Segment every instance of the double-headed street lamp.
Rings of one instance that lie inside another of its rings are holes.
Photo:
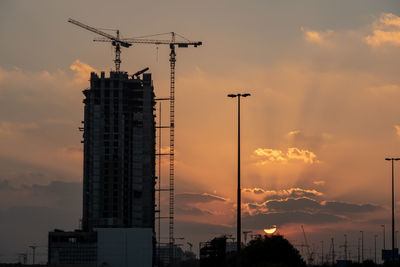
[[[394,252],[395,244],[394,238],[395,234],[395,228],[394,209],[394,161],[396,161],[400,160],[400,158],[385,158],[385,160],[390,161],[391,161],[392,165],[392,261],[394,264],[395,258],[395,250]]]
[[[246,97],[250,96],[249,92],[244,94],[228,94],[228,97],[235,98],[237,97],[238,101],[238,153],[238,169],[237,177],[238,175],[237,196],[237,248],[238,258],[240,253],[241,245],[241,196],[240,175],[240,101],[241,97]]]

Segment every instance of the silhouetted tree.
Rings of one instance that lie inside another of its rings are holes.
[[[247,267],[305,267],[306,265],[299,253],[286,239],[279,235],[269,236],[259,237],[249,242],[249,245],[242,249],[240,256],[240,266]],[[226,253],[226,237],[216,238],[207,243],[200,251],[201,256],[200,267],[235,267],[237,259],[237,252]]]
[[[297,249],[296,249],[290,244],[288,240],[279,235],[275,235],[273,236],[269,236],[259,237],[251,241],[248,246],[243,249],[240,255],[241,266],[252,267],[305,267],[306,265],[299,253]],[[234,266],[235,262],[231,261],[228,266]]]

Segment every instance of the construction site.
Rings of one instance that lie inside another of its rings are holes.
[[[84,160],[83,199],[83,213],[81,227],[73,232],[58,230],[49,233],[48,254],[48,264],[78,264],[90,266],[173,266],[179,249],[175,243],[174,229],[175,113],[175,78],[176,48],[200,47],[203,43],[177,39],[178,35],[173,32],[169,33],[169,39],[120,38],[119,30],[113,35],[69,18],[68,22],[100,36],[93,41],[111,43],[115,52],[115,69],[108,76],[102,71],[100,75],[92,73],[90,79],[90,88],[84,90],[84,119],[79,130],[83,132]],[[152,45],[167,45],[170,49],[169,59],[170,67],[170,95],[163,97],[157,97],[153,84],[152,77],[147,68],[131,74],[121,70],[121,48],[130,48],[133,44]],[[168,177],[162,177],[161,162],[163,156],[169,160],[168,168],[169,172]],[[162,126],[162,103],[166,104],[170,123]],[[169,134],[169,148],[167,152],[161,152],[163,134]],[[161,204],[164,193],[169,201],[167,206]],[[168,232],[162,232],[163,225],[167,226]]]

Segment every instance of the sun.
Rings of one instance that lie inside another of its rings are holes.
[[[276,232],[277,228],[275,225],[271,228],[265,229],[264,228],[264,232],[267,234],[272,234]]]

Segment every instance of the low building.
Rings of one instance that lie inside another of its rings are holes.
[[[221,237],[215,238],[210,241],[202,243],[200,243],[200,267],[211,267],[216,266],[214,267],[221,266],[224,262],[225,264],[227,253],[227,239],[226,235]]]
[[[49,256],[48,263],[54,265],[69,265],[73,266],[77,265],[89,267],[126,267],[135,266],[152,267],[153,245],[152,238],[153,232],[152,228],[136,228],[97,228],[92,232],[84,232],[80,231],[68,232],[57,230],[49,233]]]
[[[152,237],[153,232],[152,228],[136,228],[100,228],[96,229],[98,235],[97,250],[97,266],[118,267],[128,267],[135,266],[152,267],[153,248]]]
[[[157,245],[156,250],[156,258],[155,260],[156,266],[168,266],[170,261],[169,255],[169,251],[170,245],[168,244],[160,244],[159,248]],[[175,263],[181,262],[183,260],[184,254],[183,250],[178,246],[174,244],[174,259]]]
[[[57,230],[49,232],[48,245],[48,263],[57,265],[64,264],[82,264],[90,266],[96,266],[97,260],[97,232],[83,232],[78,230],[73,232],[66,232],[61,230]]]

